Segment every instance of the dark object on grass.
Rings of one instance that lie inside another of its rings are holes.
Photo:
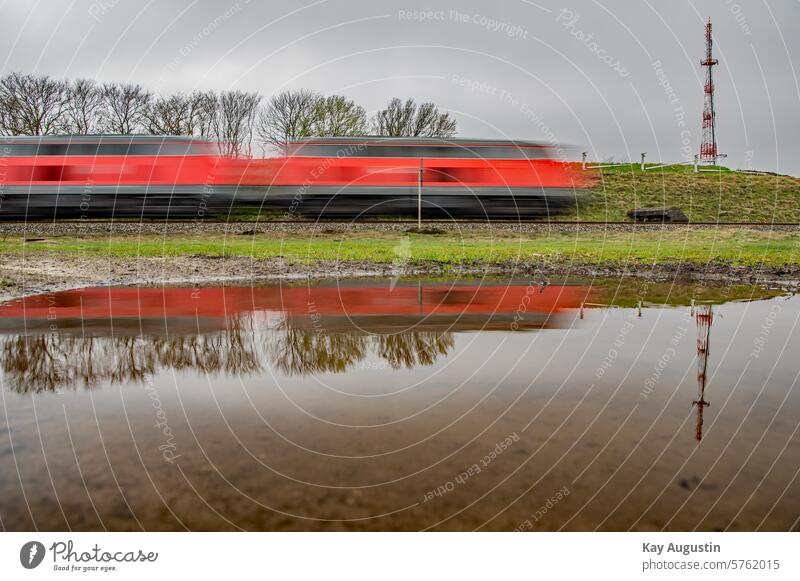
[[[656,222],[687,223],[689,220],[686,214],[679,208],[674,207],[670,208],[639,208],[628,212],[627,216],[637,222]]]
[[[433,227],[423,227],[420,229],[416,227],[412,227],[405,230],[406,233],[410,233],[426,235],[438,235],[446,233],[441,229]]]

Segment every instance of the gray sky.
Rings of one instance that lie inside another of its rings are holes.
[[[297,1],[123,0],[4,1],[0,21],[1,72],[18,71],[143,83],[158,92],[237,88],[269,94],[283,89],[304,87],[350,96],[372,112],[394,95],[432,101],[457,116],[460,136],[552,140],[572,145],[571,156],[587,150],[591,159],[636,159],[646,150],[649,160],[671,162],[687,159],[699,148],[703,74],[699,63],[704,51],[703,24],[710,15],[714,23],[717,120],[719,151],[729,155],[726,165],[800,174],[800,86],[794,61],[800,56],[800,2],[793,0],[654,0],[549,2],[545,0],[352,2],[340,0]]]

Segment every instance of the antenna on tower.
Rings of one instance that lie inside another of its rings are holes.
[[[702,121],[702,138],[699,157],[700,162],[715,165],[718,157],[724,157],[718,154],[715,129],[714,87],[712,69],[719,61],[712,56],[712,26],[710,17],[705,27],[706,47],[706,56],[701,62],[701,66],[706,67],[706,78],[704,88],[704,107]]]

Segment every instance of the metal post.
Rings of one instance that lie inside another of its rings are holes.
[[[586,170],[586,164],[587,156],[587,152],[582,152],[582,170]]]
[[[694,156],[694,173],[698,173],[699,171],[698,164],[699,166],[699,156],[700,155],[696,154]]]
[[[642,152],[641,155],[641,171],[645,171],[645,162],[646,152]]]
[[[584,318],[584,304],[582,301],[580,305],[579,318],[582,319]]]
[[[640,317],[642,316],[642,302],[641,300],[637,302],[637,316]]]
[[[420,165],[418,175],[418,230],[422,230],[422,194],[423,172],[423,161],[424,160],[420,159]]]

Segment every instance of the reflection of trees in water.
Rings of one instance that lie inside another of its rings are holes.
[[[50,334],[34,336],[17,336],[5,339],[2,343],[2,371],[12,390],[22,393],[50,391],[66,387],[93,387],[99,383],[123,383],[140,382],[157,373],[160,368],[193,369],[209,374],[218,373],[251,373],[261,370],[260,361],[252,341],[236,328],[219,333],[171,336],[123,336],[101,337]]]
[[[95,366],[96,358],[93,342],[85,342],[55,335],[28,336],[18,336],[4,339],[2,347],[2,366],[5,377],[13,391],[30,392],[53,391],[67,385],[76,385],[85,377],[93,377],[96,372]],[[82,352],[89,352],[93,356],[87,359]]]
[[[315,373],[341,373],[365,358],[371,350],[387,361],[392,368],[411,367],[418,365],[432,365],[440,355],[446,355],[455,345],[454,336],[448,332],[408,332],[385,335],[368,335],[351,332],[333,333],[309,329],[286,328],[268,348],[270,359],[278,370],[287,375],[305,375]]]
[[[361,360],[366,356],[368,348],[365,336],[352,333],[338,333],[334,334],[313,330],[287,328],[282,332],[277,334],[277,339],[270,344],[267,351],[276,368],[286,375],[299,375],[329,372],[339,373],[345,371],[353,364]]]
[[[155,354],[136,346],[137,337],[105,338],[80,337],[67,335],[48,334],[36,336],[18,336],[6,339],[2,344],[2,370],[13,391],[24,392],[52,391],[63,387],[80,385],[91,387],[102,381],[108,381],[113,383],[139,381],[155,372],[158,364]]]
[[[378,355],[387,361],[392,367],[396,369],[404,366],[410,368],[416,365],[432,365],[440,355],[445,355],[454,347],[455,341],[452,333],[424,331],[387,335],[379,335],[372,337],[375,341]]]
[[[238,329],[230,329],[214,335],[189,335],[173,337],[166,339],[160,337],[148,339],[157,355],[159,365],[178,370],[190,369],[209,374],[217,373],[246,374],[257,372],[262,369],[259,357],[255,349],[252,332],[243,332]]]
[[[365,358],[372,350],[394,368],[433,364],[440,355],[445,355],[455,346],[452,334],[445,332],[410,332],[387,335],[368,335],[352,332],[331,332],[288,327],[264,332],[254,330],[252,326],[237,325],[219,332],[201,334],[166,336],[79,336],[53,333],[34,336],[14,336],[1,339],[2,371],[11,389],[20,393],[52,391],[67,387],[92,387],[101,383],[125,383],[140,382],[158,373],[160,369],[194,370],[207,374],[249,374],[261,372],[264,359],[285,375],[304,375],[316,373],[341,373]]]

